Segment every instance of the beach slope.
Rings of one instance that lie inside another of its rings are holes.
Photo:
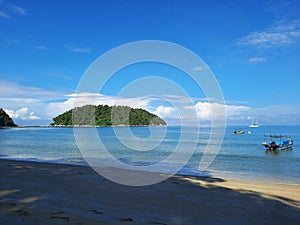
[[[166,224],[170,225],[177,224],[187,225],[208,224],[299,224],[300,218],[300,185],[288,185],[215,178],[202,178],[175,176],[158,184],[142,187],[132,187],[116,184],[101,177],[89,167],[8,160],[0,160],[1,175],[0,196],[1,205],[0,212],[0,224],[7,224],[93,224]]]

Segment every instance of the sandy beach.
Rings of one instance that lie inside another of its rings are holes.
[[[67,165],[7,160],[0,160],[1,176],[0,195],[1,207],[0,224],[96,224],[155,224],[159,225],[216,224],[299,224],[300,218],[300,186],[266,183],[251,181],[215,178],[208,178],[177,176],[155,185],[140,187],[133,187],[116,184],[105,179],[88,167]]]

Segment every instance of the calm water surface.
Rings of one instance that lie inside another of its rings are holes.
[[[157,172],[167,172],[166,168],[182,164],[180,155],[184,158],[195,144],[196,148],[191,158],[178,173],[188,175],[211,176],[218,176],[259,180],[263,180],[282,183],[291,183],[300,184],[300,126],[263,126],[256,128],[240,127],[245,131],[245,135],[233,135],[234,129],[239,127],[228,126],[222,146],[212,163],[206,171],[199,171],[198,166],[209,138],[210,130],[208,126],[195,131],[195,129],[185,129],[169,126],[171,127],[155,127],[150,129],[147,127],[131,127],[130,129],[134,136],[128,136],[128,129],[120,127],[114,128],[110,127],[96,128],[100,139],[111,155],[119,161],[136,167],[141,166],[154,165],[158,162],[167,159],[182,140],[180,140],[182,130],[191,134],[191,140],[185,138],[178,150],[178,160],[174,160],[163,166],[157,168]],[[13,128],[9,129],[0,129],[0,157],[4,158],[45,162],[78,164],[87,165],[77,146],[72,128]],[[279,152],[275,154],[271,152],[265,152],[261,145],[264,133],[283,134],[287,134],[292,136],[294,140],[294,145],[292,150],[287,150]],[[88,157],[98,163],[105,162],[106,156],[99,153],[99,149],[93,145],[93,150]],[[156,134],[164,133],[162,141],[159,140],[160,135],[149,138],[151,134],[151,129],[155,129]],[[117,138],[114,129],[116,129],[117,133],[122,139],[122,142]],[[196,143],[194,138],[196,134],[199,138]],[[143,151],[139,151],[136,149],[147,149]],[[76,128],[89,130],[90,128]],[[127,147],[126,143],[131,143]],[[93,151],[98,154],[93,155]],[[251,134],[247,133],[251,130]]]

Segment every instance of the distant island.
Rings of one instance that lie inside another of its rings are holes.
[[[165,121],[156,115],[149,112],[143,109],[137,109],[131,108],[127,106],[119,106],[97,105],[99,106],[91,105],[86,105],[81,107],[77,107],[53,118],[54,122],[49,125],[52,126],[123,126],[153,126],[166,125]]]
[[[0,109],[0,127],[17,127],[17,126],[12,119],[13,118],[10,118],[8,114],[1,108]]]

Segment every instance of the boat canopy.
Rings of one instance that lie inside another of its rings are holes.
[[[287,135],[276,135],[268,134],[264,134],[264,137],[268,138],[266,137],[275,138],[291,138],[291,136]]]

